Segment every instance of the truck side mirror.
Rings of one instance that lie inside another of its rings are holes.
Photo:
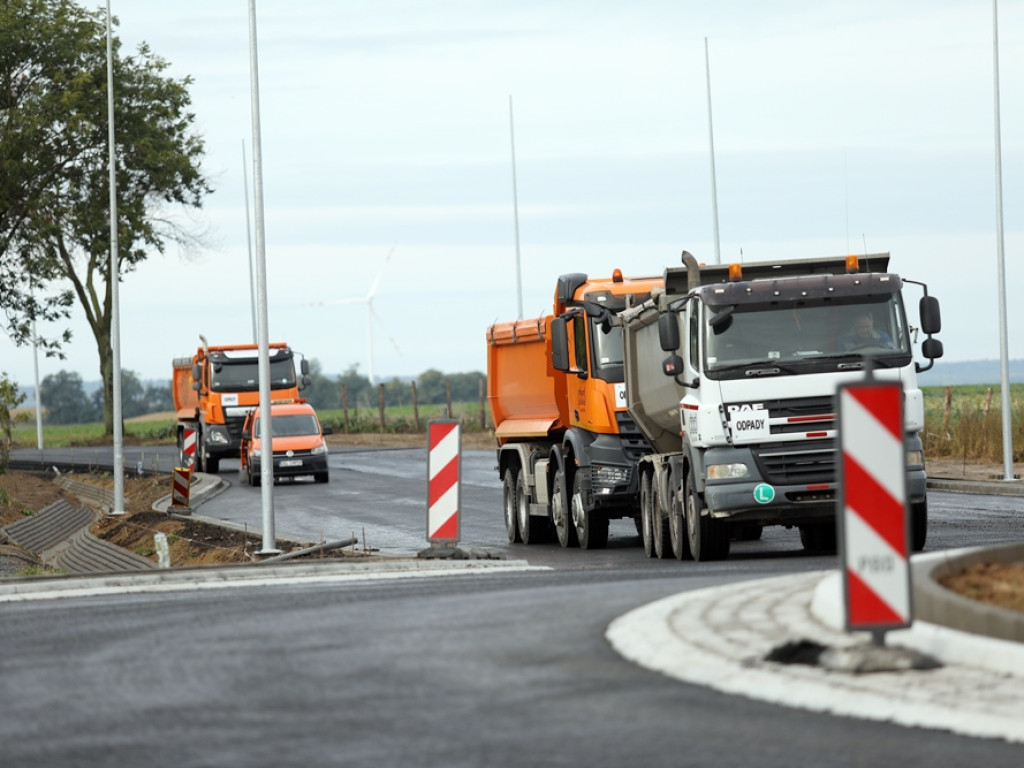
[[[552,319],[551,324],[551,355],[552,367],[556,370],[563,372],[569,372],[571,367],[569,358],[567,320],[566,316],[560,316]]]
[[[197,383],[201,382],[202,378],[202,366],[199,364],[192,364],[192,376],[193,380]]]
[[[677,316],[673,313],[670,312],[659,315],[658,321],[660,346],[663,351],[674,352],[678,350],[680,346],[680,335]]]
[[[683,372],[684,366],[683,360],[677,353],[663,360],[662,367],[663,373],[667,376],[678,376]]]
[[[922,345],[922,354],[928,359],[933,360],[942,357],[944,352],[942,342],[936,339],[930,337],[925,339]]]
[[[940,332],[941,328],[941,321],[939,303],[935,297],[926,295],[921,298],[919,306],[919,311],[922,330],[929,335]]]
[[[303,358],[300,362],[300,371],[303,376],[307,376],[310,372],[310,368],[309,363],[307,359]]]

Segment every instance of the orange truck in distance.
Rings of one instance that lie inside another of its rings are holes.
[[[621,328],[611,322],[616,313],[649,299],[652,289],[663,285],[663,277],[626,278],[616,269],[610,278],[592,279],[581,273],[563,274],[557,281],[552,314],[534,319],[496,323],[487,329],[488,357],[488,396],[498,441],[498,469],[503,485],[503,505],[507,539],[528,544],[546,540],[554,533],[562,547],[603,548],[607,544],[610,519],[629,517],[640,521],[636,466],[650,448],[626,409]]]
[[[210,346],[204,337],[200,336],[202,343],[194,356],[174,359],[172,387],[177,418],[177,442],[181,465],[188,463],[187,440],[194,441],[194,456],[200,472],[216,473],[222,458],[239,458],[243,424],[248,413],[259,405],[258,347],[254,344]],[[295,353],[285,343],[270,343],[269,347],[271,403],[302,402],[298,390],[308,382],[308,362],[302,358],[300,367],[302,379],[297,379],[294,362]]]

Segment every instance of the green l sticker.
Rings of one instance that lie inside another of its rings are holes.
[[[770,485],[762,483],[756,486],[753,492],[754,497],[757,502],[761,504],[767,504],[773,501],[775,494],[775,489]]]

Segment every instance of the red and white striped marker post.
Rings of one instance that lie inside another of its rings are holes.
[[[190,467],[195,467],[196,435],[196,430],[192,429],[183,429],[182,454],[181,460],[184,465]]]
[[[190,495],[191,467],[175,467],[172,472],[172,501],[171,506],[174,510],[179,512],[190,511]]]
[[[428,424],[428,486],[427,539],[431,546],[455,547],[460,537],[460,498],[461,422],[456,419],[431,420]]]
[[[912,619],[909,549],[910,535],[906,488],[906,455],[903,438],[903,392],[899,383],[871,382],[841,387],[839,391],[840,481],[839,508],[841,524],[841,562],[843,566],[847,631],[871,630],[876,644],[882,644],[885,631],[910,626]]]

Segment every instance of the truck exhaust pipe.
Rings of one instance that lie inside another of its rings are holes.
[[[687,272],[687,280],[688,290],[692,291],[700,286],[700,266],[695,257],[687,250],[683,250],[681,256],[682,260]]]

